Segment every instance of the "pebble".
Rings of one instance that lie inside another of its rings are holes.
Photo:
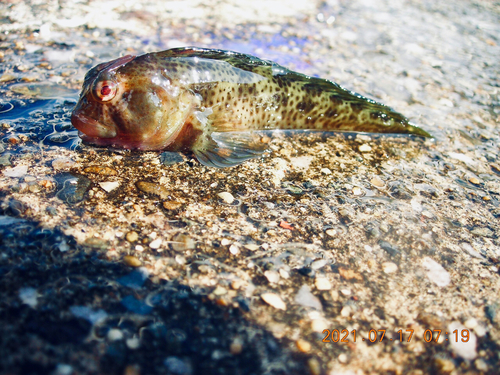
[[[354,195],[358,196],[363,194],[363,192],[361,188],[356,186],[354,187],[353,187],[352,191]]]
[[[137,337],[131,337],[133,338],[129,338],[126,340],[126,344],[129,349],[134,350],[138,349],[140,346],[140,339]]]
[[[230,345],[230,353],[234,355],[238,355],[242,353],[243,349],[243,342],[241,338],[239,337],[235,337],[237,338],[234,338]]]
[[[379,178],[380,177],[374,176],[370,181],[370,182],[373,186],[381,188],[384,187],[385,184],[384,181]]]
[[[183,158],[181,154],[176,152],[163,152],[160,156],[160,163],[166,166],[168,166],[183,162]]]
[[[218,193],[219,198],[221,198],[224,202],[228,204],[232,204],[233,203],[235,199],[233,195],[231,193],[227,192],[220,192],[222,193]]]
[[[284,310],[285,312],[286,308],[286,304],[283,301],[280,296],[274,293],[265,293],[261,295],[261,298],[268,304],[273,307],[277,309]]]
[[[11,165],[10,159],[11,157],[11,155],[7,153],[0,156],[0,166],[7,166]]]
[[[311,375],[320,375],[321,373],[321,366],[319,362],[316,358],[309,358],[307,364],[308,362],[309,371]]]
[[[310,289],[308,285],[302,285],[294,299],[296,303],[300,305],[305,307],[309,307],[313,308],[317,310],[322,310],[322,305],[319,299],[311,293]]]
[[[368,152],[372,151],[371,145],[370,147],[368,144],[364,144],[359,146],[359,151],[362,152]]]
[[[395,263],[391,262],[385,262],[383,263],[382,264],[382,268],[384,272],[384,273],[388,274],[396,272],[398,270],[398,266]]]
[[[105,166],[89,166],[84,169],[84,172],[97,174],[105,176],[115,176],[118,174],[117,171],[109,167]]]
[[[129,266],[134,267],[139,267],[143,264],[142,263],[137,257],[129,255],[123,257],[123,261]]]
[[[183,251],[187,250],[194,249],[196,245],[195,241],[188,235],[180,233],[176,235],[175,235],[172,240],[174,241],[171,245],[172,249],[178,251]]]
[[[19,165],[17,166],[12,168],[8,168],[4,169],[3,174],[7,177],[18,178],[23,176],[26,175],[26,174],[28,170],[28,166],[24,165]]]
[[[120,186],[120,183],[118,182],[100,182],[99,184],[102,189],[109,193],[114,190]]]
[[[279,281],[280,277],[279,273],[276,271],[272,270],[268,270],[264,272],[264,275],[267,279],[269,283],[276,283]]]
[[[474,177],[470,177],[472,178],[469,178],[469,182],[475,185],[479,185],[481,183],[480,180]]]
[[[115,341],[123,339],[124,336],[122,331],[118,329],[114,328],[108,331],[107,337],[109,341]]]
[[[162,199],[168,199],[171,193],[167,188],[159,184],[143,181],[139,181],[136,183],[136,187],[141,191],[148,194],[160,197]]]
[[[229,247],[229,251],[232,255],[236,255],[240,253],[240,248],[237,244],[233,244]]]
[[[433,282],[437,285],[441,287],[447,286],[450,282],[450,276],[448,272],[438,263],[431,258],[427,257],[424,257],[422,263],[423,267],[427,269],[427,276],[429,280]]]
[[[327,229],[325,232],[328,236],[333,238],[334,237],[337,235],[337,231],[334,229]]]
[[[328,264],[329,262],[325,259],[320,259],[311,263],[310,268],[314,270],[318,270],[322,268]]]
[[[298,339],[295,343],[299,351],[303,353],[309,353],[312,347],[311,344],[307,341],[303,339]]]
[[[54,169],[57,170],[68,170],[74,166],[75,166],[76,162],[69,158],[58,158],[54,160],[53,160],[51,164]]]
[[[486,227],[482,228],[478,227],[472,230],[471,233],[482,237],[493,237],[493,231]]]
[[[160,248],[162,243],[162,239],[159,238],[154,240],[149,244],[150,249],[151,248],[156,250]]]
[[[129,242],[133,242],[137,241],[139,237],[137,232],[131,231],[126,234],[126,240]]]
[[[321,170],[321,174],[322,173],[326,175],[328,175],[332,174],[332,172],[329,168],[322,168]]]
[[[164,364],[167,369],[168,373],[174,374],[177,375],[190,375],[193,373],[193,369],[191,364],[192,363],[188,362],[188,359],[184,360],[181,360],[181,359],[174,356],[170,356],[165,359]]]
[[[315,281],[315,285],[317,289],[322,291],[326,290],[330,290],[332,287],[332,285],[330,281],[325,277],[316,277]]]
[[[69,173],[65,172],[55,175],[54,177],[59,187],[61,188],[56,195],[56,197],[65,202],[69,204],[77,203],[83,200],[87,191],[90,187],[91,183],[91,180],[84,176],[74,173]]]
[[[243,246],[248,250],[253,251],[255,251],[259,249],[259,246],[255,244],[247,244]]]
[[[322,319],[313,319],[311,322],[311,329],[313,332],[322,333],[324,329],[329,329],[330,327],[329,323],[326,320]]]
[[[452,321],[448,327],[450,333],[454,331],[454,330],[458,330],[458,334],[459,340],[455,342],[454,335],[452,333],[453,339],[449,340],[452,351],[457,355],[467,360],[471,360],[475,359],[477,355],[476,348],[477,340],[475,334],[469,330],[469,340],[466,342],[461,341],[461,332],[467,328],[457,321]]]
[[[228,290],[221,286],[217,286],[215,290],[213,292],[214,295],[219,296],[227,294]]]
[[[346,280],[355,280],[362,281],[363,279],[362,275],[352,270],[341,267],[338,268],[338,269],[340,276]]]
[[[500,175],[500,165],[494,163],[493,162],[490,166],[494,172],[499,173]]]
[[[174,201],[166,201],[164,202],[163,203],[163,207],[168,210],[175,210],[181,207],[182,205],[182,203]]]

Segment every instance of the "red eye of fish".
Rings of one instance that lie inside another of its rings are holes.
[[[95,94],[98,99],[104,102],[112,99],[115,97],[117,90],[117,86],[115,82],[111,81],[101,81],[96,84],[95,90]]]

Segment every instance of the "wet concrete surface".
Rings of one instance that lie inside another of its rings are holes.
[[[460,1],[450,4],[427,1],[331,1],[292,5],[282,1],[254,2],[65,2],[10,1],[0,4],[0,326],[0,370],[7,374],[440,374],[497,374],[500,360],[499,235],[500,162],[498,158],[499,82],[499,5],[489,1]],[[85,72],[96,64],[125,54],[149,52],[184,45],[229,49],[270,59],[300,72],[329,79],[393,107],[432,134],[434,139],[358,134],[302,134],[274,139],[267,155],[233,168],[215,169],[202,166],[190,155],[124,152],[82,145],[69,121]]]

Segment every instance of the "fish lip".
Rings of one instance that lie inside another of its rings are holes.
[[[115,128],[104,126],[97,121],[89,117],[82,114],[73,112],[71,118],[71,122],[73,126],[88,137],[91,138],[112,138],[116,137],[117,133]]]

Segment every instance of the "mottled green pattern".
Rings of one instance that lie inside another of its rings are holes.
[[[127,56],[96,66],[86,76],[81,96],[72,116],[72,123],[85,134],[84,139],[88,143],[143,150],[156,150],[193,151],[200,161],[207,165],[220,167],[238,164],[263,152],[268,145],[260,141],[259,130],[296,129],[322,131],[350,131],[415,134],[430,137],[427,132],[410,124],[405,117],[386,106],[347,90],[330,81],[311,77],[291,71],[273,62],[259,59],[253,56],[222,50],[191,48],[178,48],[165,51],[137,56]],[[102,87],[113,94],[103,100],[100,91]]]

